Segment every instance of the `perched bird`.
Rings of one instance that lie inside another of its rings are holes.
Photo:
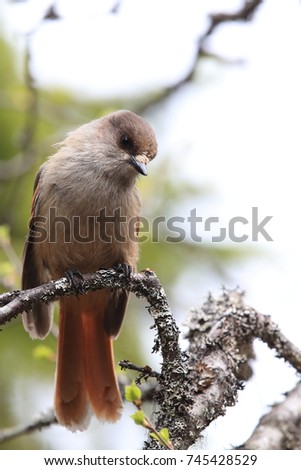
[[[58,151],[43,164],[36,175],[28,237],[25,245],[22,279],[22,289],[29,289],[49,281],[59,279],[67,273],[90,273],[102,268],[109,268],[121,263],[136,268],[138,257],[138,244],[133,228],[140,215],[140,198],[135,184],[138,174],[147,175],[147,165],[157,154],[157,143],[153,130],[143,118],[129,111],[120,110],[84,125],[69,134],[59,146]],[[59,301],[59,331],[54,406],[58,421],[72,431],[83,430],[87,427],[92,410],[100,420],[114,422],[120,417],[122,402],[115,374],[112,341],[120,330],[128,300],[128,293],[121,290],[111,292],[108,288],[83,295],[62,297]],[[45,338],[52,328],[53,306],[39,302],[31,311],[23,312],[23,325],[32,338]]]

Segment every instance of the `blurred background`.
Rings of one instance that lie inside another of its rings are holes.
[[[143,215],[150,221],[159,216],[184,218],[185,239],[180,242],[166,240],[167,235],[174,236],[163,222],[156,240],[141,243],[140,269],[153,268],[166,289],[172,309],[181,328],[191,307],[201,305],[208,292],[219,295],[223,284],[230,289],[239,286],[246,291],[246,302],[263,313],[271,315],[288,338],[300,346],[300,251],[298,247],[301,226],[299,212],[300,190],[301,28],[301,2],[296,0],[247,1],[246,5],[257,4],[248,21],[225,21],[208,33],[211,14],[240,12],[244,2],[231,0],[73,0],[0,0],[0,285],[2,293],[20,286],[20,262],[27,229],[35,172],[48,155],[54,152],[52,145],[61,140],[69,130],[120,107],[141,113],[153,126],[159,143],[158,155],[149,169],[149,177],[138,180],[143,202]],[[52,406],[56,341],[52,336],[43,342],[33,342],[23,330],[18,318],[2,328],[0,346],[0,429],[27,423]],[[262,344],[256,342],[255,373],[239,396],[238,404],[210,426],[203,444],[207,448],[226,448],[244,443],[264,412],[298,381],[295,373]],[[105,425],[93,420],[88,432],[74,434],[56,426],[0,444],[2,449],[139,449],[146,435],[129,417],[135,411],[131,405],[126,405],[121,421],[113,425]],[[123,330],[115,345],[117,360],[124,359],[159,369],[161,359],[152,355],[153,332],[144,301],[132,298]],[[272,215],[265,228],[270,237],[255,233],[251,207],[258,208],[258,222]],[[228,228],[233,217],[244,217],[249,223],[235,225],[235,236],[248,235],[245,241],[232,241]],[[197,223],[197,235],[203,239],[195,242],[189,218],[193,209],[202,220]],[[205,231],[204,220],[209,217],[219,218],[210,231]],[[222,242],[213,240],[226,227],[226,237]]]

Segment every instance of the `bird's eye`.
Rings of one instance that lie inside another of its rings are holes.
[[[133,142],[131,138],[127,136],[123,136],[121,139],[121,144],[122,148],[123,148],[127,150],[128,150],[132,149],[133,145]]]

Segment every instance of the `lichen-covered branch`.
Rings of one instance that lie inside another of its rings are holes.
[[[153,352],[160,352],[162,356],[162,368],[158,380],[158,391],[156,398],[159,410],[157,419],[173,430],[175,441],[184,424],[186,417],[184,411],[184,405],[187,395],[189,384],[180,379],[185,377],[187,372],[179,345],[179,331],[169,307],[164,290],[155,274],[148,270],[138,273],[128,273],[119,267],[100,271],[90,274],[83,274],[82,280],[78,280],[77,285],[72,285],[65,277],[59,280],[48,283],[26,291],[16,291],[10,294],[4,294],[0,296],[0,325],[3,325],[20,314],[23,310],[29,310],[36,303],[41,301],[46,303],[56,300],[61,296],[68,295],[82,295],[89,291],[106,288],[113,289],[125,289],[132,292],[138,297],[144,297],[148,303],[148,309],[154,321],[154,326],[157,332]],[[178,410],[178,418],[173,422],[174,410]]]
[[[189,374],[187,378],[194,387],[194,403],[190,410],[191,422],[190,432],[186,440],[186,448],[195,442],[201,432],[217,417],[225,414],[226,406],[232,406],[236,403],[238,390],[242,388],[241,375],[241,366],[253,355],[252,342],[254,338],[259,338],[268,344],[270,348],[275,349],[277,353],[277,357],[281,357],[294,366],[297,371],[301,372],[301,351],[292,344],[280,331],[278,327],[270,318],[245,305],[242,292],[238,290],[230,291],[224,290],[223,294],[216,299],[209,295],[202,308],[193,310],[187,323],[188,331],[186,336],[189,341],[188,360]]]
[[[137,384],[141,384],[142,379],[143,380],[147,380],[151,377],[158,378],[160,377],[160,373],[157,373],[159,372],[153,370],[150,366],[139,366],[127,360],[121,360],[123,361],[119,361],[119,366],[120,366],[122,370],[132,370],[136,372],[139,372],[139,377],[135,380]]]
[[[247,359],[254,357],[252,343],[255,338],[259,338],[276,351],[277,355],[292,365],[297,371],[301,373],[301,351],[288,340],[270,318],[245,305],[242,291],[236,290],[224,290],[221,296],[215,299],[210,294],[201,308],[192,310],[188,319],[186,337],[189,343],[188,350],[183,353],[179,346],[179,331],[169,307],[164,290],[155,274],[148,270],[138,273],[128,273],[126,269],[118,267],[83,275],[83,279],[78,279],[77,285],[71,285],[66,277],[26,291],[18,291],[0,296],[0,325],[4,324],[21,313],[25,309],[29,309],[37,302],[50,302],[64,295],[81,295],[91,290],[107,288],[112,289],[126,289],[147,300],[149,312],[153,319],[156,332],[154,351],[162,354],[162,365],[160,373],[155,373],[149,368],[136,366],[126,362],[123,363],[148,376],[152,375],[157,381],[157,386],[152,392],[156,407],[153,422],[156,429],[168,428],[173,447],[177,449],[187,449],[198,440],[203,430],[217,417],[225,414],[227,407],[235,405],[238,391],[242,388],[242,380],[247,380],[252,372]],[[262,422],[272,427],[281,415],[281,410],[292,410],[292,402],[300,415],[300,391],[288,394],[284,403],[273,408],[276,419]],[[146,449],[160,449],[160,443],[153,439],[144,444]],[[292,419],[291,426],[297,426],[297,422]]]
[[[132,292],[138,297],[144,297],[149,303],[148,310],[154,320],[157,331],[157,335],[154,348],[155,352],[160,351],[165,362],[170,363],[182,363],[182,357],[178,342],[179,330],[171,313],[164,290],[153,272],[148,270],[137,273],[128,274],[118,267],[117,269],[112,268],[98,271],[94,273],[82,275],[82,280],[78,280],[76,285],[72,285],[66,277],[42,285],[25,291],[16,291],[0,295],[0,325],[3,325],[19,315],[25,310],[29,310],[38,302],[48,303],[58,299],[59,297],[67,295],[83,295],[89,291],[107,288],[114,290],[121,289],[125,289]]]

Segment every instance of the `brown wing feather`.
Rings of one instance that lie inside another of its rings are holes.
[[[108,301],[104,316],[104,327],[107,335],[111,336],[116,337],[120,331],[126,310],[129,298],[129,292],[122,290],[118,290],[120,291],[111,292]],[[140,227],[140,219],[141,218],[137,217],[137,221],[135,225],[135,234],[138,238]],[[136,271],[136,266],[134,268]]]
[[[35,216],[39,214],[40,180],[43,169],[43,165],[38,172],[35,179],[31,215],[29,223],[29,230],[23,253],[23,264],[21,284],[24,290],[33,288],[43,283],[43,281],[40,277],[37,267],[36,256],[34,248],[34,230]],[[50,331],[52,324],[52,313],[53,309],[51,305],[47,305],[43,303],[39,303],[34,306],[32,310],[28,312],[23,312],[22,317],[24,327],[29,333],[32,338],[44,338]]]

